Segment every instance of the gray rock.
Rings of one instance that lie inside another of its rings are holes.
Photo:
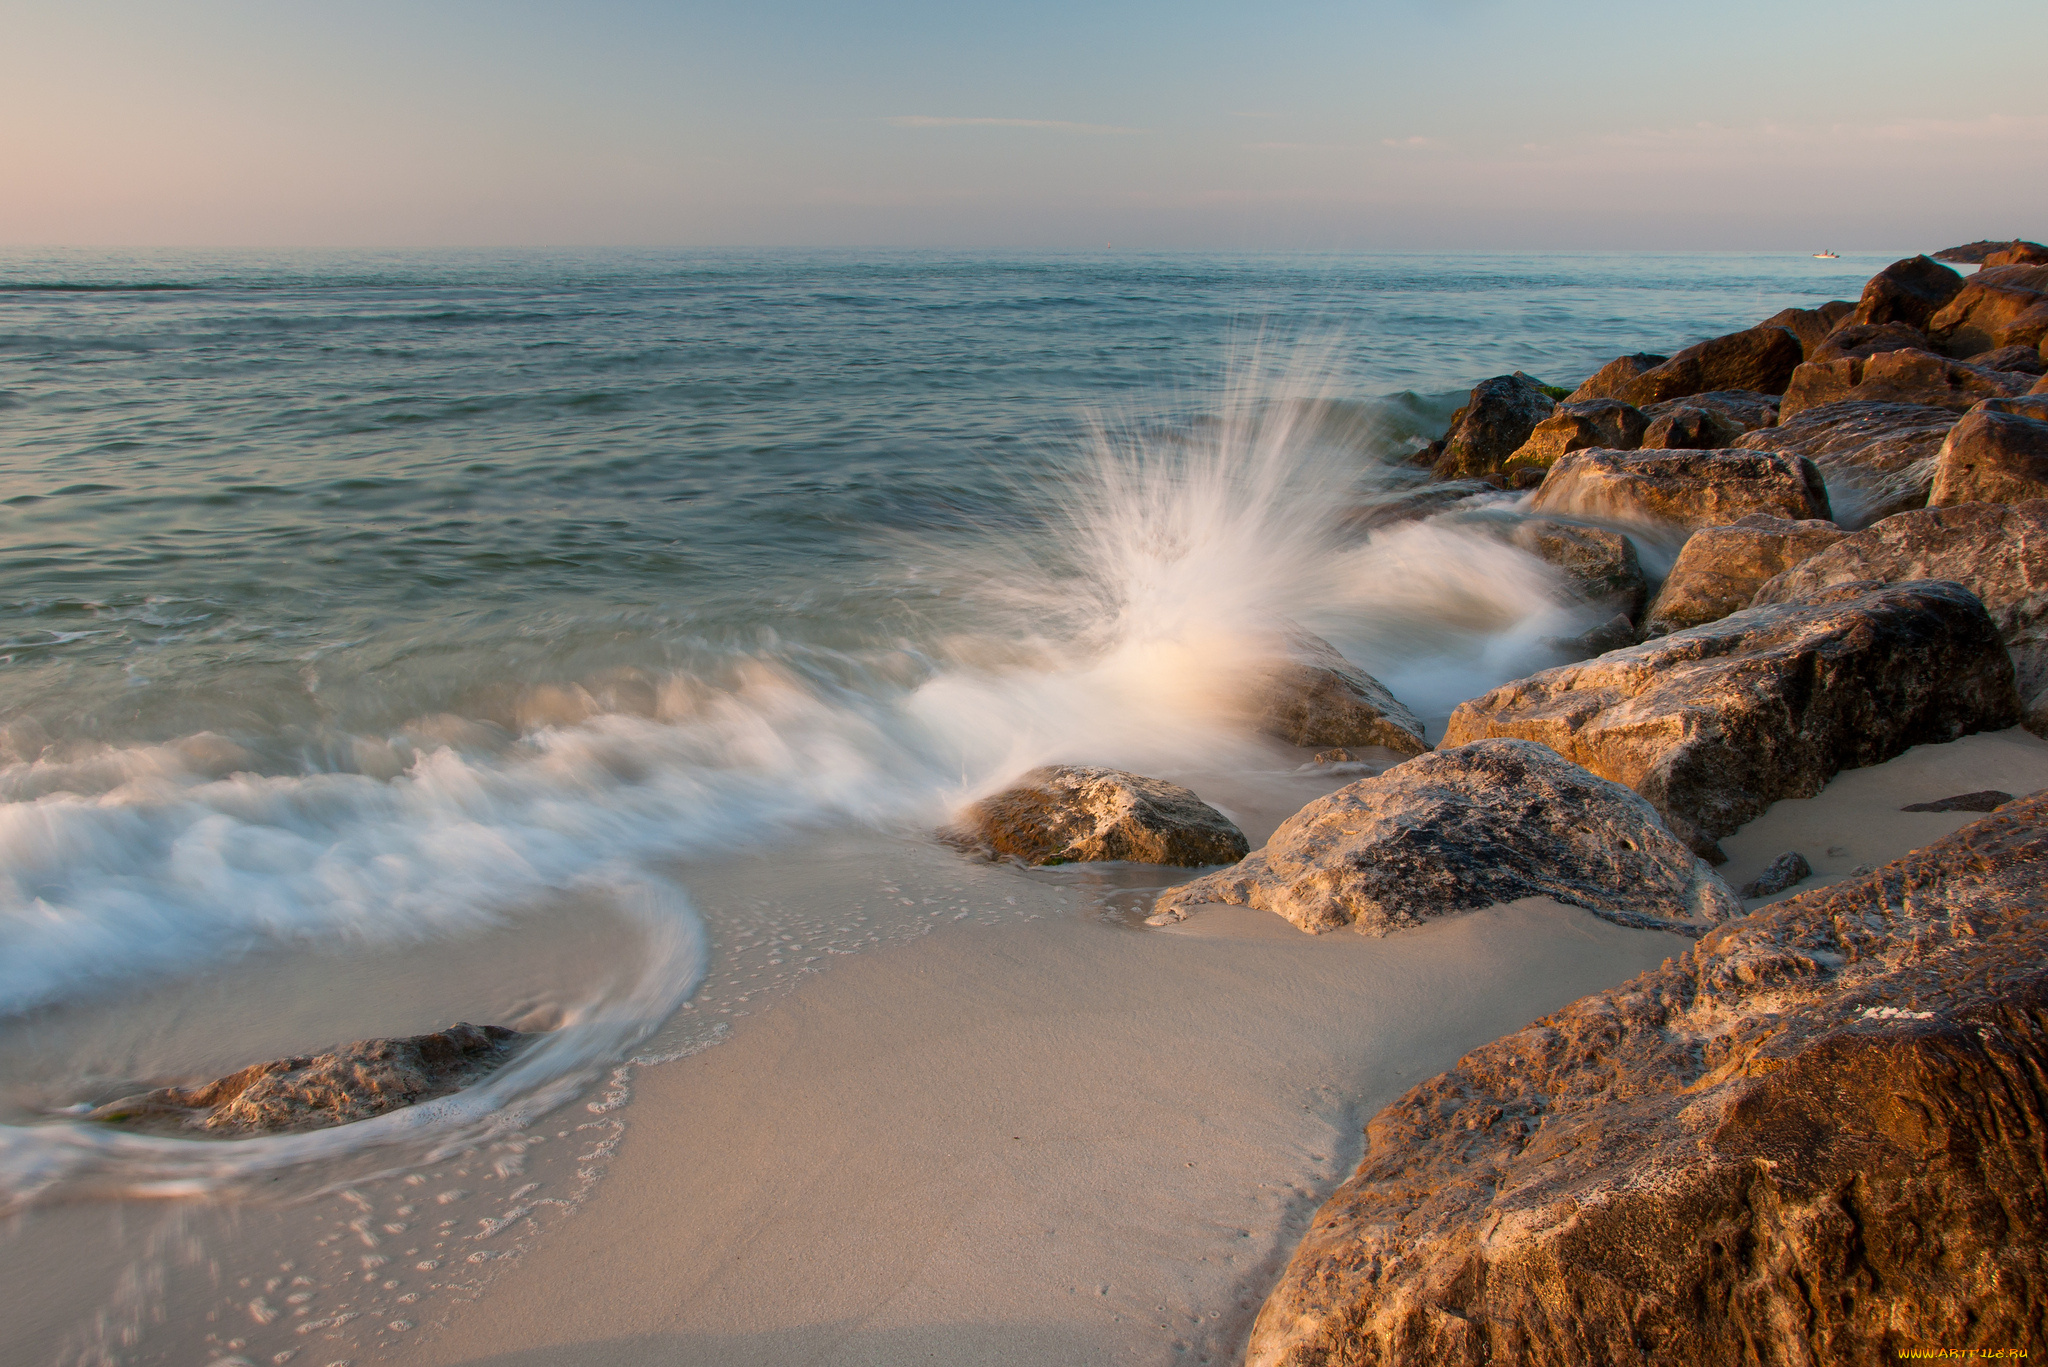
[[[1644,353],[1620,356],[1605,365],[1570,394],[1564,402],[1576,402],[1593,399],[1616,397],[1623,387],[1638,376],[1669,360],[1666,356]]]
[[[1536,380],[1519,371],[1512,375],[1493,377],[1474,387],[1465,406],[1454,414],[1443,451],[1432,471],[1441,480],[1498,479],[1503,463],[1527,441],[1537,424],[1550,416],[1557,403]]]
[[[1116,860],[1187,867],[1228,863],[1243,858],[1250,846],[1236,825],[1184,786],[1108,768],[1061,765],[1041,767],[1024,775],[1015,786],[972,805],[940,838],[958,848],[994,859],[1012,859],[1030,865]]]
[[[1783,798],[1813,796],[1838,770],[1883,762],[1911,746],[2013,725],[2019,714],[2012,662],[1981,602],[1958,584],[1919,581],[1892,585],[1848,584],[1819,589],[1799,600],[1756,607],[1580,664],[1561,666],[1503,686],[1457,707],[1440,744],[1444,749],[1499,735],[1536,741],[1645,796],[1695,851],[1719,859],[1717,841]]]
[[[2014,800],[2014,795],[1998,790],[1981,790],[1923,803],[1908,804],[1899,809],[1906,812],[1947,812],[1962,811],[1987,814]]]
[[[1638,637],[1635,627],[1628,615],[1617,613],[1605,622],[1574,637],[1543,637],[1543,644],[1556,651],[1568,662],[1589,659],[1636,644]]]
[[[227,1138],[317,1129],[353,1122],[460,1090],[509,1059],[521,1037],[517,1030],[463,1023],[441,1032],[413,1037],[356,1041],[325,1055],[293,1057],[257,1064],[206,1084],[190,1087],[168,1087],[109,1103],[89,1113],[89,1120],[167,1132],[196,1132]]]
[[[1811,876],[1813,871],[1805,857],[1796,850],[1783,854],[1754,879],[1740,890],[1739,895],[1745,899],[1757,899],[1775,896]]]
[[[1288,635],[1273,659],[1256,667],[1247,708],[1259,731],[1300,746],[1377,745],[1410,755],[1428,750],[1423,723],[1374,677],[1354,665],[1321,638],[1299,630]]]
[[[1731,524],[1700,529],[1687,539],[1644,624],[1647,634],[1660,635],[1714,621],[1749,606],[1763,584],[1790,567],[1816,555],[1848,534],[1834,523],[1819,520],[1793,521],[1756,513]]]
[[[1246,1367],[1676,1366],[1837,1363],[1889,1367],[1911,1350],[2041,1351],[2048,1286],[2048,1186],[2041,1151],[2048,1124],[2048,920],[2048,799],[2033,799],[1978,822],[1869,875],[1800,894],[1708,933],[1691,952],[1471,1052],[1373,1117],[1359,1169],[1317,1213],[1253,1327]]]
[[[1895,262],[1868,281],[1851,320],[1856,324],[1878,324],[1897,321],[1925,330],[1933,316],[1963,288],[1963,276],[1923,255]]]
[[[1343,527],[1354,532],[1375,530],[1408,522],[1424,520],[1462,505],[1475,497],[1499,495],[1500,488],[1487,480],[1458,480],[1428,484],[1419,488],[1388,494],[1354,508],[1344,518]]]
[[[1811,459],[1823,474],[1838,521],[1851,527],[1925,504],[1932,482],[1936,457],[1958,415],[1950,409],[1924,405],[1846,401],[1804,409],[1777,427],[1750,432],[1733,442],[1738,449],[1770,450]]]
[[[1542,894],[1619,923],[1698,932],[1740,911],[1724,883],[1667,830],[1649,804],[1619,785],[1601,780],[1542,746],[1516,741],[1486,741],[1419,757],[1311,803],[1282,825],[1267,845],[1237,865],[1169,890],[1157,903],[1153,924],[1180,920],[1204,902],[1244,905],[1275,912],[1312,934],[1349,925],[1377,935],[1452,913]]]
[[[1631,622],[1640,616],[1649,588],[1634,545],[1625,534],[1606,528],[1580,526],[1546,519],[1529,519],[1518,524],[1511,535],[1514,544],[1561,570],[1575,596],[1591,604],[1611,606]]]
[[[1533,497],[1530,511],[1633,525],[1698,527],[1732,522],[1753,512],[1795,519],[1832,519],[1825,486],[1817,467],[1802,458],[1761,451],[1649,451],[1623,452],[1589,449],[1562,456]]]

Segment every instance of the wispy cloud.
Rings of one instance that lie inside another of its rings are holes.
[[[891,117],[884,121],[894,126],[912,128],[981,127],[1005,127],[1090,135],[1122,135],[1143,134],[1149,130],[1139,128],[1057,120],[990,117],[967,117],[911,115]]]

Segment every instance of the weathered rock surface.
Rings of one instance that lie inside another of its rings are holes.
[[[1546,519],[1530,519],[1517,525],[1510,538],[1518,546],[1559,569],[1575,594],[1589,603],[1610,607],[1633,621],[1641,614],[1649,587],[1633,542],[1624,534],[1611,529],[1579,526]]]
[[[2036,345],[2003,345],[1988,351],[1981,352],[1965,357],[1965,363],[1979,369],[2015,372],[2036,377],[2044,372],[2042,360]]]
[[[260,1063],[201,1086],[164,1088],[113,1102],[94,1110],[88,1119],[155,1130],[196,1131],[227,1138],[324,1128],[360,1120],[460,1090],[508,1059],[521,1037],[517,1030],[463,1023],[440,1032],[413,1037],[356,1041],[325,1055],[294,1057]]]
[[[1784,327],[1764,325],[1713,339],[1679,351],[1667,361],[1624,383],[1615,396],[1640,408],[1659,402],[1714,391],[1748,391],[1780,395],[1805,354],[1798,338]]]
[[[1971,278],[1972,282],[1990,286],[2017,288],[2039,292],[2048,292],[2048,264],[2028,263],[2007,263],[1994,266],[1988,265]]]
[[[1356,531],[1369,531],[1408,522],[1423,520],[1449,510],[1476,497],[1497,495],[1501,492],[1497,485],[1485,480],[1458,480],[1432,483],[1419,488],[1386,495],[1352,509],[1344,519],[1345,528]]]
[[[1929,321],[1928,332],[1935,348],[1951,356],[1963,357],[2022,341],[2021,337],[2008,332],[2029,311],[2048,303],[2048,296],[2035,289],[1986,282],[1980,279],[1971,281]],[[2040,334],[2036,330],[2027,345],[2039,346]]]
[[[1905,323],[1924,331],[1933,316],[1963,288],[1963,276],[1923,255],[1893,263],[1868,281],[1851,320],[1857,324]]]
[[[1812,349],[1824,339],[1855,311],[1856,304],[1846,301],[1832,301],[1814,309],[1786,308],[1768,319],[1761,325],[1783,327],[1794,334],[1810,357]]]
[[[1927,405],[1965,411],[1984,398],[2023,394],[2031,380],[2017,373],[1988,370],[1920,350],[1894,350],[1867,357],[1801,364],[1793,376],[1781,409],[1781,420],[1787,421],[1806,409],[1847,400]]]
[[[1645,417],[1653,421],[1663,415],[1683,407],[1707,409],[1743,432],[1771,426],[1778,422],[1781,400],[1777,395],[1747,390],[1713,390],[1652,404],[1643,410]]]
[[[1826,488],[1817,467],[1804,458],[1767,451],[1728,450],[1624,452],[1590,449],[1564,455],[1553,467],[1531,502],[1532,511],[1621,523],[1674,525],[1694,528],[1731,522],[1752,513],[1765,513],[1797,520],[1832,518]]]
[[[2016,414],[2040,421],[2048,421],[2048,393],[2031,393],[2023,396],[1984,400],[1974,411],[1996,412]]]
[[[1957,583],[1917,581],[1890,585],[1863,583],[1821,588],[1795,601],[1755,607],[1583,663],[1563,666],[1502,686],[1455,709],[1441,744],[1445,749],[1495,735],[1534,740],[1644,795],[1697,852],[1718,858],[1716,842],[1782,798],[1813,796],[1838,770],[1879,763],[1914,745],[2012,725],[2019,717],[2012,662],[1984,605]]]
[[[1749,606],[1763,584],[1792,566],[1801,563],[1848,535],[1832,521],[1794,521],[1756,513],[1731,524],[1701,528],[1686,540],[1644,623],[1647,634],[1660,635],[1714,621]]]
[[[1473,388],[1467,404],[1454,415],[1443,451],[1432,469],[1437,479],[1498,479],[1502,464],[1527,441],[1537,424],[1550,416],[1557,403],[1538,382],[1520,371],[1512,375],[1489,378]]]
[[[1745,430],[1710,409],[1691,406],[1681,399],[1653,406],[1663,411],[1648,424],[1636,447],[1659,450],[1704,450],[1730,446]]]
[[[2048,247],[2022,239],[2007,240],[1982,240],[1942,250],[1934,254],[1934,260],[1967,264],[1984,263],[1993,255],[2003,256],[2016,250],[2021,258],[2048,261]]]
[[[1777,451],[1811,459],[1823,474],[1836,515],[1846,525],[1854,525],[1925,505],[1939,449],[1959,416],[1951,409],[1922,405],[1846,401],[1805,409],[1779,426],[1747,433],[1733,444],[1739,448]]]
[[[1196,866],[1231,863],[1245,856],[1250,845],[1235,824],[1188,789],[1177,784],[1107,768],[1061,765],[1030,770],[1011,788],[972,805],[942,837],[957,848],[1032,865],[1098,861],[1127,861],[1163,865]]]
[[[1981,501],[2008,503],[2048,498],[2048,423],[2022,414],[1985,409],[1966,414],[1951,431],[1938,455],[1929,497],[1930,507]]]
[[[1739,895],[1746,900],[1775,896],[1811,876],[1813,871],[1807,859],[1799,851],[1791,851],[1782,855],[1754,879],[1739,890]]]
[[[1255,668],[1248,699],[1250,713],[1261,732],[1300,746],[1377,745],[1410,755],[1427,751],[1423,723],[1376,679],[1354,665],[1326,641],[1304,631],[1287,635],[1274,659]]]
[[[2048,1341],[2048,933],[2048,798],[2033,798],[1977,822],[1869,875],[1800,894],[1708,933],[1689,953],[1472,1052],[1373,1117],[1361,1166],[1318,1213],[1252,1330],[1247,1367],[1540,1367],[1801,1364],[1890,1367],[1915,1350],[2043,1351]]]
[[[1663,927],[1696,932],[1740,911],[1726,885],[1666,829],[1648,802],[1535,744],[1495,739],[1419,757],[1311,803],[1281,826],[1267,845],[1237,865],[1169,890],[1158,901],[1153,923],[1180,920],[1202,903],[1229,903],[1273,911],[1315,934],[1348,925],[1377,935],[1451,913],[1536,895],[1550,896],[1626,925]]]
[[[1645,414],[1616,398],[1560,402],[1553,412],[1534,427],[1528,439],[1503,462],[1503,470],[1512,478],[1519,470],[1544,471],[1566,452],[1591,447],[1634,449],[1641,441],[1646,424]]]
[[[1665,362],[1669,357],[1646,353],[1637,353],[1618,357],[1604,366],[1569,395],[1564,402],[1578,402],[1592,399],[1616,397],[1623,386],[1645,372]]]
[[[1919,329],[1900,321],[1879,324],[1863,325],[1853,324],[1837,329],[1816,346],[1808,349],[1806,359],[1813,362],[1837,360],[1849,357],[1865,358],[1888,351],[1906,349],[1931,350],[1927,335]]]

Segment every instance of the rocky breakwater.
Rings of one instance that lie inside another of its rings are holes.
[[[1764,583],[1842,539],[1847,534],[1833,522],[1818,520],[1795,521],[1754,513],[1731,524],[1702,528],[1686,540],[1644,623],[1645,634],[1657,636],[1714,621],[1749,606]]]
[[[1801,410],[1778,425],[1747,432],[1733,441],[1735,448],[1772,451],[1813,461],[1829,488],[1831,506],[1843,525],[1854,526],[1926,504],[1931,489],[1937,458],[1959,415],[1954,410],[1934,405],[1854,400],[1833,402]]]
[[[1783,798],[1813,796],[1838,770],[1881,762],[1916,744],[1952,740],[1966,733],[2013,726],[2019,715],[2012,660],[1978,597],[1954,582],[1841,584],[1772,606],[1752,607],[1723,619],[1504,685],[1455,709],[1441,744],[1445,749],[1494,736],[1533,740],[1647,798],[1692,850],[1718,861],[1718,840]]]
[[[2035,795],[1866,876],[1796,896],[1708,933],[1688,954],[1473,1052],[1373,1117],[1359,1170],[1323,1207],[1257,1319],[1246,1361],[1256,1367],[1644,1364],[1895,1363],[1910,1350],[2041,1352],[2048,1347],[2048,891],[2048,795]]]
[[[1166,865],[1199,866],[1233,863],[1248,853],[1249,843],[1235,824],[1182,785],[1107,768],[1058,764],[1029,771],[1011,787],[969,806],[940,838],[965,851],[1035,866],[1098,861],[1127,861]]]
[[[1698,932],[1741,909],[1721,879],[1669,832],[1650,804],[1620,785],[1602,780],[1543,746],[1507,740],[1482,742],[1417,758],[1311,803],[1281,826],[1266,845],[1242,862],[1169,890],[1156,903],[1153,925],[1184,919],[1205,902],[1242,905],[1275,912],[1307,932],[1350,926],[1377,935],[1444,915],[1530,896],[1546,895],[1623,924]]]
[[[88,1120],[152,1131],[235,1138],[322,1128],[365,1119],[460,1090],[508,1060],[523,1037],[510,1028],[464,1024],[439,1032],[413,1037],[357,1041],[322,1055],[293,1057],[257,1064],[201,1086],[163,1088],[111,1102],[90,1112]]]

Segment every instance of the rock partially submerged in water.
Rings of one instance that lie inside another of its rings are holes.
[[[1560,570],[1574,594],[1588,603],[1613,609],[1632,622],[1640,615],[1648,594],[1648,583],[1633,544],[1625,534],[1606,528],[1580,526],[1547,519],[1529,519],[1517,525],[1510,537],[1513,543]]]
[[[1352,531],[1370,531],[1429,518],[1482,496],[1501,496],[1498,486],[1486,480],[1456,480],[1435,483],[1383,496],[1354,508],[1344,517],[1343,526]]]
[[[1945,742],[1971,732],[2008,728],[2019,718],[2012,662],[1984,605],[1960,584],[1922,581],[1889,585],[1863,583],[1821,588],[1796,600],[1756,607],[1580,664],[1562,666],[1504,685],[1455,709],[1442,742],[1445,748],[1500,735],[1535,741],[1646,797],[1695,851],[1719,861],[1717,841],[1783,798],[1813,796],[1841,769],[1880,763],[1917,744]]]
[[[1801,457],[1758,451],[1617,451],[1590,448],[1565,455],[1552,468],[1530,503],[1532,511],[1629,523],[1693,528],[1728,523],[1755,512],[1797,520],[1832,518],[1826,488],[1818,469]]]
[[[1537,424],[1549,417],[1557,402],[1538,381],[1519,371],[1512,375],[1491,377],[1473,388],[1465,406],[1456,412],[1432,472],[1442,480],[1498,479],[1503,463],[1527,441]]]
[[[996,859],[1014,859],[1029,865],[1116,861],[1185,866],[1224,864],[1243,858],[1250,844],[1234,823],[1182,785],[1107,768],[1058,764],[1029,771],[1011,788],[973,804],[942,837],[952,845]]]
[[[1259,730],[1296,746],[1379,745],[1408,756],[1428,750],[1423,723],[1380,682],[1350,662],[1325,640],[1305,632],[1292,633],[1274,659],[1255,668],[1247,702]]]
[[[1737,448],[1775,451],[1812,460],[1825,478],[1836,513],[1846,519],[1852,510],[1860,521],[1871,521],[1926,504],[1939,449],[1958,419],[1954,410],[1930,405],[1847,400],[1804,409],[1777,426],[1744,434],[1733,442]]]
[[[2048,1181],[2041,1150],[2048,1116],[2048,883],[2048,798],[2036,798],[1981,821],[1863,877],[1801,894],[1708,933],[1691,952],[1474,1051],[1374,1116],[1359,1169],[1320,1210],[1252,1329],[1247,1367],[1649,1364],[1894,1363],[1913,1349],[2039,1350],[2048,1295]]]
[[[1667,830],[1652,807],[1628,789],[1601,779],[1543,746],[1497,739],[1421,756],[1311,803],[1282,825],[1266,845],[1235,866],[1169,890],[1155,905],[1154,925],[1183,919],[1200,903],[1228,903],[1272,911],[1312,934],[1350,925],[1377,935],[1460,911],[1538,895],[1577,905],[1620,924],[1699,931],[1741,910],[1724,883]]]
[[[412,1037],[356,1041],[327,1054],[286,1058],[258,1064],[199,1087],[168,1087],[113,1102],[91,1111],[87,1119],[155,1130],[192,1131],[230,1138],[318,1129],[365,1119],[460,1090],[506,1061],[523,1035],[506,1027],[462,1023],[443,1031]]]
[[[1762,585],[1788,568],[1814,556],[1847,535],[1836,523],[1818,520],[1794,521],[1755,513],[1732,524],[1701,529],[1688,538],[1649,612],[1644,630],[1654,636],[1714,621],[1749,606]]]

